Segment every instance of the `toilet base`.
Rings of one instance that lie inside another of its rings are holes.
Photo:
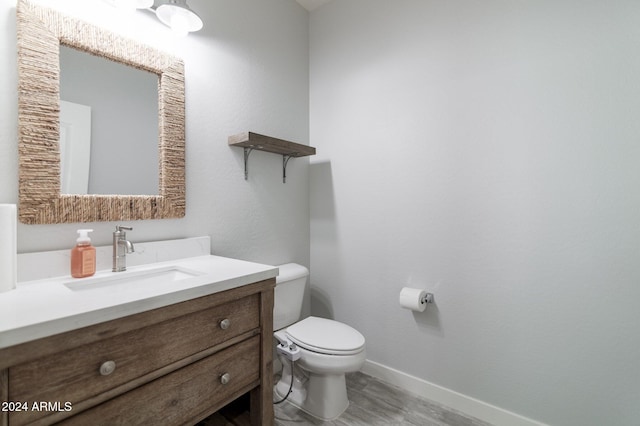
[[[348,408],[349,404],[347,396],[345,374],[316,374],[303,370],[296,365],[292,390],[286,401],[301,410],[314,417],[324,421],[336,419]],[[280,400],[286,395],[291,385],[291,365],[288,360],[283,363],[282,377],[274,387],[275,399]]]

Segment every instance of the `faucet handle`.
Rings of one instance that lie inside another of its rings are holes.
[[[116,225],[116,232],[120,232],[124,230],[130,231],[134,229],[132,227]]]

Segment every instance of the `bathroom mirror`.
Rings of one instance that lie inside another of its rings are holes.
[[[21,223],[40,224],[173,218],[183,217],[185,213],[184,65],[180,59],[52,10],[31,3],[26,0],[19,0],[17,7],[18,67],[19,211]],[[114,194],[65,194],[61,192],[60,131],[60,66],[59,53],[62,45],[157,75],[158,79],[158,195]]]
[[[138,69],[60,44],[60,143],[61,165],[61,194],[74,194],[159,195],[158,118],[158,75]]]

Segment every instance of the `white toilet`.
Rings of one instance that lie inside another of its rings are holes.
[[[345,373],[358,371],[364,363],[366,357],[364,336],[348,325],[332,320],[312,316],[299,321],[301,313],[305,285],[309,271],[304,266],[290,263],[278,266],[279,272],[276,282],[274,305],[274,336],[279,343],[284,343],[294,354],[289,356],[279,353],[278,357],[283,366],[281,379],[275,386],[274,398],[281,401],[292,389],[286,401],[317,418],[324,420],[331,420],[341,415],[349,405],[346,390]],[[292,358],[300,357],[294,362],[292,370]]]

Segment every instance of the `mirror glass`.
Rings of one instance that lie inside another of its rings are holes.
[[[116,194],[157,195],[159,183],[158,126],[158,79],[157,75],[65,46],[60,45],[60,124],[61,192],[65,194]]]

